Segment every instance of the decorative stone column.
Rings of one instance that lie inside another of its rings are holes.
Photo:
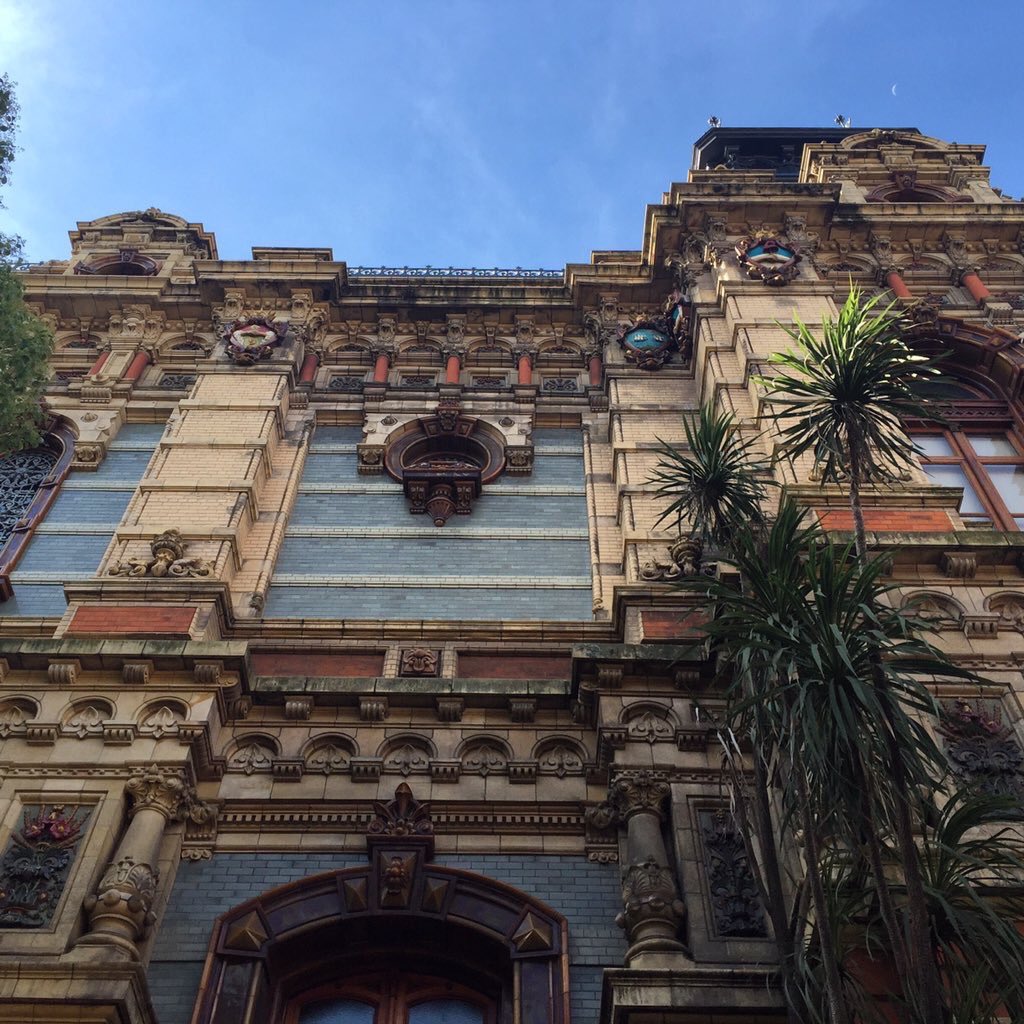
[[[139,350],[133,358],[125,374],[125,379],[132,382],[138,381],[141,377],[144,371],[151,361],[150,355],[145,350]]]
[[[603,376],[603,363],[600,351],[591,351],[588,355],[589,383],[591,387],[601,387]]]
[[[622,882],[624,911],[615,919],[626,931],[630,944],[626,957],[627,965],[639,967],[638,957],[650,962],[652,954],[672,954],[686,951],[676,936],[685,920],[685,907],[680,899],[673,871],[670,866],[661,828],[670,788],[665,775],[651,770],[625,771],[616,776],[610,787],[608,800],[590,812],[592,824],[602,830],[617,824],[625,826],[627,855]]]
[[[373,380],[376,383],[386,384],[391,363],[391,355],[387,350],[377,351],[374,369]]]
[[[530,352],[521,349],[518,353],[518,385],[528,386],[532,384],[533,371],[532,368],[532,358]]]
[[[891,268],[885,274],[885,282],[895,298],[904,299],[908,299],[912,298],[911,293],[897,269]]]
[[[976,302],[980,303],[985,299],[991,297],[991,294],[975,270],[967,270],[961,275],[960,282],[968,291]]]
[[[199,801],[183,770],[151,765],[131,775],[125,789],[132,799],[129,825],[94,895],[87,896],[84,902],[89,931],[79,941],[79,945],[112,947],[131,959],[138,959],[137,942],[143,938],[153,921],[152,906],[160,873],[156,865],[167,821],[189,818],[198,823],[208,820],[213,812],[209,806]]]
[[[100,373],[103,367],[110,355],[110,350],[105,350],[107,351],[100,352],[98,356],[88,372],[88,376],[92,377]]]
[[[461,366],[461,356],[459,351],[450,349],[447,353],[445,384],[450,385],[458,385],[460,382]]]
[[[299,381],[300,384],[313,384],[320,361],[318,354],[314,352],[308,352],[305,356],[300,370]]]

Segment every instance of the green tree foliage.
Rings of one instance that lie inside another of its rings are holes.
[[[48,329],[24,304],[22,287],[11,266],[0,264],[0,383],[0,454],[33,446],[39,442],[39,429],[43,416],[40,400],[49,375],[48,360],[52,352],[53,338]]]
[[[48,329],[26,306],[21,285],[14,271],[21,261],[22,241],[15,236],[0,234],[0,454],[33,446],[39,442],[39,427],[43,419],[41,400],[49,375],[48,360],[52,353],[53,339]],[[9,183],[15,151],[15,137],[19,112],[11,80],[5,75],[0,77],[0,186]]]
[[[932,736],[937,707],[926,680],[978,681],[972,673],[948,661],[928,640],[925,626],[894,609],[883,562],[858,556],[852,547],[835,544],[788,500],[769,521],[749,504],[764,474],[752,440],[741,440],[730,419],[705,409],[687,429],[687,449],[664,450],[655,477],[668,507],[665,515],[706,539],[732,514],[723,557],[736,570],[712,580],[698,575],[676,583],[710,604],[715,612],[706,629],[729,707],[718,727],[735,813],[772,927],[791,1024],[847,1024],[881,1019],[875,998],[861,986],[857,967],[868,955],[893,970],[892,1004],[907,1023],[994,1024],[1002,1007],[1024,1020],[1024,938],[1014,925],[1024,914],[1019,882],[1024,873],[1024,850],[1018,833],[992,824],[1007,808],[988,797],[954,792],[940,812],[932,798],[953,789],[944,758]],[[923,949],[911,942],[913,914],[923,923]],[[921,991],[928,974],[937,979],[932,991]],[[909,848],[900,832],[908,824],[913,836]],[[916,893],[908,883],[908,873],[919,879]]]

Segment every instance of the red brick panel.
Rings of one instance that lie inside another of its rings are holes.
[[[458,658],[458,676],[462,678],[501,679],[568,680],[571,676],[571,658],[533,655],[507,656],[499,654],[460,654]]]
[[[81,634],[112,634],[122,636],[165,637],[169,636],[187,638],[196,610],[193,606],[123,606],[97,605],[79,607],[75,612],[68,629],[68,633]]]
[[[384,654],[371,652],[335,653],[296,653],[265,651],[255,651],[252,656],[253,672],[259,676],[294,676],[368,678],[383,675]]]
[[[656,643],[668,640],[693,639],[701,635],[701,627],[708,619],[707,613],[702,610],[687,609],[678,611],[658,610],[643,610],[640,615],[644,642],[652,642]]]
[[[864,510],[865,529],[869,531],[886,532],[951,532],[954,528],[950,516],[945,510],[928,508],[905,509],[871,508]],[[848,510],[826,509],[816,509],[822,527],[829,530],[853,531],[852,513]]]

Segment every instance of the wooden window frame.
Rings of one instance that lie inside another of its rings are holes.
[[[963,471],[982,505],[993,529],[1006,532],[1020,532],[1021,528],[1016,522],[986,467],[1004,465],[1024,466],[1024,421],[1013,404],[999,397],[983,397],[980,393],[977,399],[957,399],[935,403],[940,421],[920,419],[908,420],[905,427],[912,439],[920,437],[942,437],[954,453],[947,456],[921,456],[921,464],[926,473],[929,465],[957,466]],[[1009,440],[1017,454],[1012,456],[979,456],[970,443],[971,436],[1003,436]],[[980,516],[968,514],[964,521],[981,520]],[[963,382],[964,387],[978,391],[978,387]]]

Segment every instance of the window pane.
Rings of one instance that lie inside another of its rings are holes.
[[[374,1006],[354,1000],[347,999],[313,1004],[304,1007],[300,1015],[300,1024],[373,1024],[374,1016]]]
[[[484,1024],[483,1010],[465,1002],[456,1000],[437,1000],[418,1004],[410,1008],[408,1020],[410,1024]]]
[[[950,487],[961,487],[965,490],[960,512],[967,515],[978,514],[984,514],[985,510],[974,489],[971,485],[964,472],[959,466],[951,465],[924,465],[924,469],[929,480],[933,484]],[[1018,467],[1005,467],[1014,470]]]
[[[980,388],[973,388],[948,378],[941,380],[926,380],[918,382],[914,390],[921,398],[932,401],[953,400],[972,400],[976,401],[987,396],[982,393]]]
[[[1009,439],[1004,435],[973,435],[969,436],[970,444],[979,456],[1015,456],[1019,454]]]
[[[990,465],[986,468],[1007,508],[1013,514],[1019,514],[1024,513],[1024,466],[1000,465]]]
[[[955,454],[948,440],[944,437],[940,435],[914,435],[913,440],[918,447],[928,456],[936,457],[951,456]]]

